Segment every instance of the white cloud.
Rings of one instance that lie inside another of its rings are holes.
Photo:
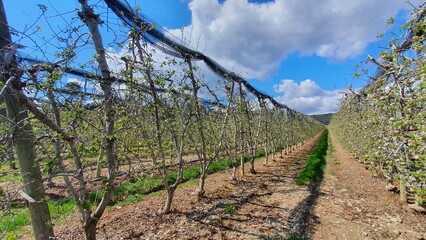
[[[192,24],[182,29],[169,31],[178,37],[184,35],[189,43],[230,69],[236,69],[237,73],[252,78],[266,78],[277,70],[282,60],[290,53],[298,52],[304,55],[316,55],[335,60],[342,60],[354,57],[361,53],[369,43],[376,40],[377,33],[385,31],[386,19],[395,16],[402,8],[408,8],[408,4],[401,0],[324,0],[320,1],[300,0],[277,0],[261,4],[255,3],[250,3],[246,0],[227,0],[220,4],[218,0],[192,0],[189,5],[192,15]],[[415,0],[414,5],[421,1]]]
[[[319,85],[312,80],[308,79],[301,81],[300,84],[297,83],[293,80],[285,79],[278,84],[274,85],[275,92],[281,95],[275,98],[275,99],[293,109],[306,114],[321,114],[325,113],[336,112],[339,107],[340,99],[342,95],[340,92],[344,90],[326,90],[322,89]]]
[[[84,81],[81,80],[76,78],[68,78],[67,81],[69,83],[74,83],[82,87],[83,85],[84,87]]]
[[[182,59],[169,56],[159,50],[154,48],[150,44],[145,50],[152,56],[154,73],[157,74],[165,74],[165,72],[174,73],[171,77],[172,83],[176,89],[185,85],[190,86],[192,85],[189,78],[186,75],[189,67]],[[223,92],[225,80],[217,75],[212,71],[208,67],[203,61],[195,61],[191,64],[198,69],[194,73],[195,77],[205,84],[209,85],[209,88],[213,91],[220,97],[226,94]],[[127,48],[123,48],[118,51],[111,48],[107,49],[107,59],[110,70],[115,76],[119,77],[123,75],[122,72],[125,68],[125,64],[122,58],[126,56],[132,56]],[[199,93],[199,97],[207,99],[212,99],[211,95],[205,87],[201,87]],[[143,82],[144,76],[140,71],[135,70],[133,76]],[[115,87],[118,89],[127,89],[125,84],[119,84]],[[168,64],[167,61],[175,61],[175,64]]]
[[[81,87],[81,89],[83,92],[85,87],[86,88],[86,92],[98,94],[102,94],[102,90],[98,82],[75,78],[68,78],[67,81],[67,83],[72,83],[76,84]]]

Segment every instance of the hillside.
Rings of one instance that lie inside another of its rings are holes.
[[[311,117],[320,122],[324,124],[324,125],[328,125],[330,122],[331,118],[333,115],[333,113],[328,113],[326,114],[310,115]]]

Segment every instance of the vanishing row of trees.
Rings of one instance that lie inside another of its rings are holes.
[[[426,24],[425,20],[426,10],[422,8],[415,11],[412,18],[402,27],[407,33],[400,39],[392,39],[389,43],[389,50],[381,52],[379,61],[369,56],[370,61],[378,70],[377,74],[371,78],[371,83],[359,91],[349,93],[343,98],[340,111],[333,116],[330,127],[342,143],[356,155],[363,163],[371,164],[374,170],[384,174],[389,183],[388,190],[396,190],[395,182],[400,182],[399,188],[402,199],[407,202],[407,187],[415,199],[408,199],[412,203],[424,206],[426,199],[426,76],[425,48],[424,43],[426,37]]]
[[[81,214],[81,220],[86,239],[96,239],[96,226],[112,198],[117,176],[125,167],[128,175],[144,172],[161,176],[167,193],[163,213],[170,213],[174,192],[178,185],[184,180],[183,171],[193,159],[200,165],[199,183],[196,193],[201,197],[205,195],[206,173],[210,164],[227,156],[233,160],[232,178],[236,179],[245,175],[245,158],[249,159],[249,171],[255,173],[254,162],[257,151],[263,151],[266,155],[264,164],[268,164],[270,153],[290,151],[292,147],[312,137],[323,129],[322,125],[308,117],[287,108],[274,106],[264,95],[255,95],[242,83],[231,78],[205,79],[191,57],[184,54],[178,59],[165,57],[159,60],[155,56],[155,50],[143,38],[143,30],[132,29],[126,32],[126,41],[121,45],[125,51],[119,58],[112,59],[106,51],[100,27],[103,22],[86,0],[79,0],[81,7],[77,14],[81,21],[70,31],[63,31],[67,36],[56,36],[59,42],[65,46],[57,55],[61,58],[54,63],[16,56],[2,2],[0,16],[1,49],[1,105],[7,110],[0,123],[1,139],[5,144],[3,150],[11,168],[15,168],[13,152],[15,153],[23,181],[23,191],[21,195],[28,203],[35,239],[48,239],[54,236],[52,224],[45,196],[45,181],[53,183],[56,178],[61,178],[67,187],[69,196],[74,198]],[[103,178],[102,199],[97,203],[91,203],[88,181],[92,174]],[[87,51],[88,46],[94,56],[87,64],[81,64],[78,53]],[[168,176],[172,171],[178,174],[171,182]],[[65,83],[73,75],[78,81]],[[47,8],[40,6],[44,14]],[[117,69],[110,68],[119,65]]]

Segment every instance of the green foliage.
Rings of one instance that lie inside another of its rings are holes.
[[[100,202],[102,198],[105,193],[105,190],[103,189],[99,189],[101,190],[94,191],[90,193],[90,202],[91,204],[95,203],[99,203]]]
[[[328,143],[328,134],[327,129],[321,137],[317,145],[313,150],[309,156],[302,170],[298,174],[296,179],[296,183],[300,185],[306,185],[312,182],[317,182],[321,180],[323,175],[325,166],[326,164],[325,157],[327,153]]]
[[[170,183],[172,183],[176,182],[176,181],[178,177],[178,173],[174,172],[175,173],[170,173],[166,176],[166,180]]]
[[[6,235],[5,240],[14,240],[18,239],[18,235],[14,232],[10,232]]]
[[[227,204],[224,209],[224,212],[230,215],[234,215],[236,214],[236,210],[234,205],[232,204]]]
[[[424,18],[417,17],[424,14],[425,8],[414,11],[411,19],[400,28],[408,32],[401,37],[390,40],[388,49],[381,52],[378,59],[371,60],[379,70],[375,76],[370,76],[374,81],[357,93],[353,92],[346,94],[341,103],[341,109],[333,117],[330,125],[330,129],[342,144],[356,156],[362,163],[370,165],[376,171],[382,173],[391,183],[395,178],[405,183],[416,192],[423,192],[426,188],[426,118],[425,114],[426,104],[426,82],[425,61],[426,51],[424,43],[426,39]],[[394,20],[390,19],[387,24],[393,24]],[[420,194],[418,201],[425,197]]]
[[[220,161],[218,161],[211,163],[208,169],[208,173],[212,173],[221,171],[226,169],[230,167],[231,165],[231,160],[227,159]]]
[[[183,178],[186,179],[192,179],[198,177],[200,173],[200,169],[197,167],[192,167],[194,168],[190,168],[183,171]]]
[[[132,195],[126,198],[123,202],[124,204],[135,203],[140,201],[143,200],[144,196],[143,194],[136,194]]]
[[[0,210],[1,215],[5,214],[0,220],[0,232],[9,232],[8,236],[11,239],[16,239],[11,237],[18,237],[16,232],[20,227],[27,226],[31,223],[29,211],[25,206],[18,205],[13,203],[9,208],[8,212],[6,214]],[[52,219],[56,219],[65,216],[76,209],[76,204],[74,199],[63,199],[56,201],[49,201],[48,204],[49,210],[51,214]]]
[[[52,201],[48,202],[49,211],[50,211],[52,219],[63,217],[72,212],[76,209],[76,204],[75,199],[69,198],[65,199],[64,199],[57,201]]]
[[[264,150],[259,150],[261,151],[256,151],[255,154],[255,158],[261,158],[265,156],[266,155]]]
[[[29,225],[31,222],[29,212],[27,208],[22,208],[20,209],[13,209],[6,215],[1,218],[0,219],[0,231],[3,232],[10,232],[15,230],[19,228],[20,227]],[[2,215],[4,214],[1,210],[0,214]]]
[[[162,179],[159,177],[151,177],[153,178],[138,179],[137,181],[133,182],[127,182],[122,184],[118,186],[114,189],[114,195],[117,200],[124,199],[132,195],[141,194],[146,194],[151,192],[162,187]]]
[[[14,170],[16,171],[8,172],[0,172],[0,182],[11,183],[18,184],[22,183],[22,181],[20,173],[18,170]],[[6,167],[6,163],[4,166]]]
[[[321,123],[325,125],[329,125],[329,124],[331,120],[331,116],[332,118],[333,113],[328,113],[326,114],[310,115],[310,116]]]

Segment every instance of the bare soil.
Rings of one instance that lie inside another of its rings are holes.
[[[386,182],[384,178],[376,177],[344,149],[340,145],[335,138],[331,134],[331,139],[334,151],[328,156],[327,167],[324,179],[320,187],[320,195],[311,220],[312,232],[314,232],[313,239],[420,239],[426,239],[426,215],[422,214],[416,213],[409,209],[406,204],[401,203],[397,194],[386,191]]]
[[[270,161],[268,166],[263,166],[263,160],[258,160],[255,166],[257,173],[252,175],[246,168],[246,175],[237,181],[231,179],[231,169],[208,176],[206,187],[206,197],[199,199],[194,193],[196,186],[194,182],[185,183],[177,189],[173,203],[174,209],[171,214],[165,215],[157,213],[163,206],[166,195],[164,191],[157,196],[149,196],[140,202],[119,207],[115,206],[105,213],[97,226],[98,239],[283,239],[293,235],[303,236],[314,239],[425,239],[426,216],[415,213],[400,203],[396,195],[385,190],[385,180],[373,176],[332,138],[334,152],[328,158],[326,173],[323,182],[306,186],[298,186],[295,182],[296,175],[303,165],[304,161],[319,139],[319,135],[282,158],[279,153],[275,157],[276,161]],[[58,239],[84,239],[78,220],[78,213],[69,217],[68,222],[54,227]]]

